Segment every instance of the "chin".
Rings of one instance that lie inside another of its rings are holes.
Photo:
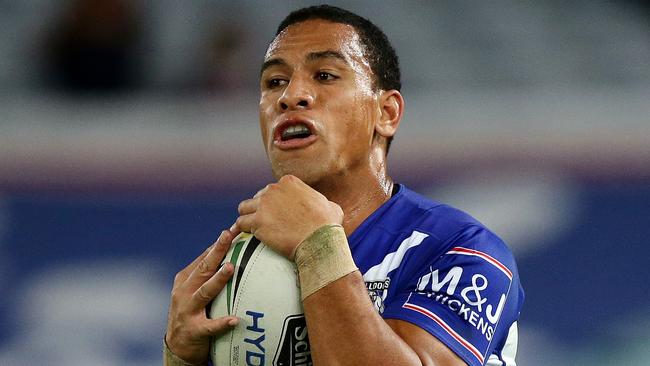
[[[291,175],[295,176],[301,180],[308,185],[312,186],[322,179],[323,175],[321,169],[323,168],[319,164],[318,168],[311,166],[307,166],[306,167],[304,163],[300,164],[273,164],[273,174],[276,180],[279,180],[282,176],[287,175]]]

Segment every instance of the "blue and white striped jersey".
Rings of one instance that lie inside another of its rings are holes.
[[[410,322],[426,330],[445,344],[470,365],[515,365],[514,359],[517,343],[517,321],[524,297],[513,255],[502,240],[475,219],[460,210],[430,200],[400,185],[398,191],[358,227],[348,239],[353,257],[363,276],[372,301],[384,319],[398,319]]]

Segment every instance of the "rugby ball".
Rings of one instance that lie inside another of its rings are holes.
[[[300,365],[311,365],[311,354],[303,308],[300,299],[300,292],[295,264],[272,250],[249,233],[241,233],[234,241],[223,261],[235,264],[235,270],[232,278],[220,294],[213,301],[209,311],[210,319],[232,314],[239,318],[240,322],[235,328],[213,340],[211,350],[212,364],[217,366],[262,365],[287,366]]]

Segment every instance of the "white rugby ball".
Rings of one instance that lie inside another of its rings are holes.
[[[304,313],[300,299],[300,294],[295,264],[272,250],[249,233],[242,233],[234,241],[224,260],[235,265],[234,275],[223,290],[214,300],[209,311],[210,319],[232,314],[240,319],[240,323],[230,331],[213,340],[211,351],[211,359],[214,366],[264,365],[287,366],[312,364]]]

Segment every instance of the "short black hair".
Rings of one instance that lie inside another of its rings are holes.
[[[320,5],[303,8],[292,12],[280,23],[276,32],[276,36],[290,25],[313,19],[320,19],[336,23],[346,24],[352,26],[358,34],[364,50],[364,55],[369,63],[373,74],[373,85],[376,90],[401,90],[401,76],[398,56],[387,37],[380,28],[367,19],[349,11],[331,5]],[[386,153],[388,153],[393,137],[387,139]]]

